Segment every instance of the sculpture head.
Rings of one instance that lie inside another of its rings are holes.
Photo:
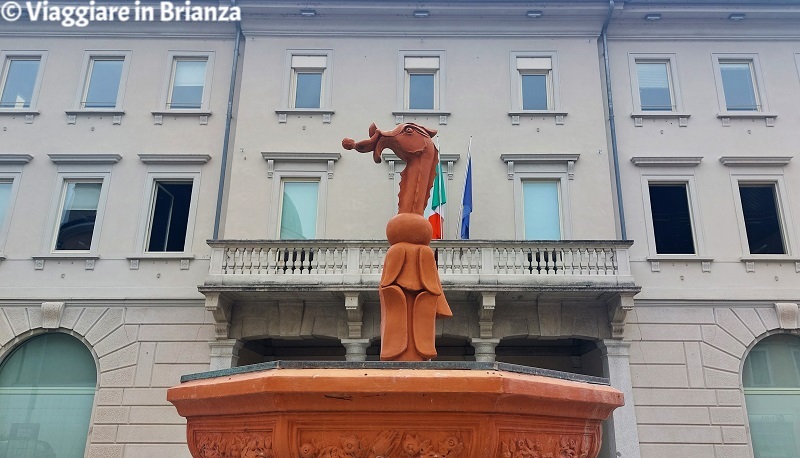
[[[348,150],[354,149],[362,153],[373,152],[373,160],[377,163],[381,163],[381,154],[384,149],[390,149],[406,162],[409,154],[419,154],[427,147],[435,148],[431,139],[439,132],[413,123],[401,124],[391,131],[380,131],[373,122],[369,128],[369,138],[358,142],[348,138],[343,139],[342,146]]]

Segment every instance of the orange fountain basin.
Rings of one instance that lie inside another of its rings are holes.
[[[254,457],[299,458],[507,458],[528,457],[551,458],[595,458],[600,450],[601,422],[623,403],[622,393],[604,384],[600,379],[497,363],[296,363],[278,362],[188,376],[182,384],[168,390],[168,399],[187,420],[187,441],[192,454],[196,458]]]

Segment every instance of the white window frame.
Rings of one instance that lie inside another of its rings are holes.
[[[195,170],[179,166],[155,166],[153,171],[147,171],[144,191],[140,213],[140,221],[137,233],[136,252],[144,257],[155,257],[160,258],[171,257],[184,257],[192,252],[193,239],[197,213],[201,175],[199,168]],[[192,183],[192,190],[186,232],[186,237],[183,250],[178,252],[166,251],[148,251],[149,241],[157,187],[157,182],[179,182]]]
[[[314,239],[320,239],[320,229],[324,230],[324,224],[321,225],[320,219],[325,213],[321,211],[320,199],[323,193],[322,188],[325,179],[322,175],[313,177],[305,175],[297,175],[289,173],[290,174],[279,174],[278,188],[277,212],[275,239],[280,240],[281,225],[284,196],[284,185],[288,182],[309,182],[318,183],[317,210],[317,221],[315,229],[315,235]],[[327,193],[327,189],[324,191]]]
[[[66,256],[72,255],[80,257],[93,256],[97,255],[99,241],[102,230],[110,180],[111,171],[93,171],[78,172],[58,172],[57,181],[51,201],[51,206],[48,219],[48,231],[46,231],[43,251],[51,255]],[[55,250],[56,243],[59,233],[59,228],[68,182],[97,182],[102,182],[100,196],[98,202],[91,245],[89,250]]]
[[[712,53],[712,59],[720,114],[730,117],[745,117],[749,114],[769,113],[769,108],[765,87],[764,77],[761,68],[758,54],[752,53]],[[752,111],[728,111],[724,91],[720,67],[720,63],[749,63],[751,68],[752,81],[757,104],[759,109]]]
[[[694,175],[690,174],[646,174],[641,176],[642,200],[649,251],[649,259],[661,260],[670,259],[700,259],[706,257],[706,249],[697,188]],[[694,248],[695,254],[659,254],[657,251],[649,190],[650,184],[661,185],[685,185],[686,189]]]
[[[213,76],[215,52],[211,51],[190,51],[170,50],[167,54],[161,95],[159,105],[161,110],[166,113],[187,114],[206,114],[210,113],[210,99]],[[170,107],[176,63],[181,60],[206,60],[206,72],[203,91],[203,95],[200,108],[184,109],[175,109]]]
[[[276,240],[280,239],[280,226],[282,213],[283,195],[284,184],[286,181],[303,182],[317,182],[319,185],[318,189],[317,212],[317,219],[315,231],[315,239],[319,239],[324,238],[325,230],[326,207],[325,203],[327,200],[327,173],[299,172],[280,172],[276,171],[274,178],[271,221],[268,227],[273,228],[272,234]]]
[[[7,73],[10,67],[10,61],[17,59],[32,59],[39,58],[40,63],[35,83],[32,91],[30,107],[24,108],[0,107],[0,113],[12,113],[29,112],[38,113],[38,100],[46,62],[48,53],[47,51],[2,51],[0,54],[0,62],[2,66],[0,69],[0,95],[4,91],[7,77]]]
[[[437,115],[445,115],[449,114],[446,110],[446,87],[447,83],[446,66],[446,52],[442,50],[399,50],[398,54],[396,111],[392,114],[399,115],[430,114]],[[434,74],[434,109],[409,109],[409,90],[410,74]],[[418,70],[406,68],[406,58],[438,58],[439,63],[438,68],[434,71],[430,69]]]
[[[773,174],[762,174],[732,173],[731,177],[736,215],[738,223],[743,260],[772,259],[791,258],[797,245],[794,233],[795,230],[789,210],[788,193],[786,184],[783,175]],[[750,253],[739,188],[739,184],[750,185],[770,185],[774,186],[776,197],[776,204],[780,227],[782,234],[785,252],[781,254],[754,254]]]
[[[329,114],[333,113],[332,106],[332,85],[333,63],[334,53],[332,49],[290,49],[286,51],[284,59],[284,80],[282,94],[281,109],[275,112],[285,115],[288,113],[310,113]],[[296,77],[297,70],[321,70],[322,74],[320,101],[320,108],[294,108],[295,101]],[[293,67],[293,57],[325,57],[326,64],[324,68],[316,67]],[[280,122],[286,122],[284,117]]]
[[[0,220],[0,259],[3,258],[4,247],[6,242],[12,218],[21,177],[21,171],[8,171],[2,170],[0,173],[0,182],[11,182],[7,211],[4,220]]]
[[[628,56],[634,114],[638,117],[646,117],[649,115],[654,117],[682,113],[684,109],[682,101],[680,86],[680,81],[678,77],[677,58],[676,54],[672,53],[629,53]],[[653,110],[643,111],[641,103],[637,63],[662,63],[666,64],[671,99],[673,104],[671,111],[661,110]]]
[[[510,57],[511,92],[511,112],[521,114],[532,113],[530,114],[557,112],[561,109],[560,90],[558,74],[558,60],[556,51],[544,51],[540,52],[511,52]],[[545,110],[523,110],[522,76],[529,74],[543,74],[547,75],[547,89],[548,108]],[[518,68],[518,58],[549,58],[551,63],[551,68],[548,72],[531,71]]]
[[[84,52],[82,67],[82,72],[78,84],[72,112],[101,112],[118,113],[122,112],[131,60],[131,50],[88,50]],[[119,87],[117,93],[117,99],[113,108],[86,108],[83,106],[84,98],[87,93],[94,60],[113,60],[123,58],[123,64],[120,77]]]
[[[312,180],[319,180],[316,239],[325,238],[325,232],[327,209],[328,181],[333,179],[335,162],[341,158],[341,153],[297,153],[275,152],[262,152],[262,156],[266,163],[267,178],[272,180],[270,207],[267,224],[267,237],[279,238],[283,183],[283,179]]]

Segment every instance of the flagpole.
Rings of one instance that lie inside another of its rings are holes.
[[[466,186],[471,164],[471,148],[473,136],[469,137],[468,149],[467,166],[465,170],[464,193],[466,192]],[[461,237],[463,218],[464,203],[464,199],[462,196],[462,201],[460,206],[458,222],[458,226],[459,238]]]
[[[440,202],[441,212],[438,213],[438,216],[441,227],[441,238],[444,239],[445,231],[445,218],[443,217],[446,207],[446,202]],[[437,170],[435,170],[436,174],[441,170],[441,164],[442,162],[440,144],[440,136],[436,136],[437,162]],[[438,180],[438,188],[440,199],[442,199],[444,195],[442,191],[443,184],[442,184],[444,174],[439,175],[442,179]]]

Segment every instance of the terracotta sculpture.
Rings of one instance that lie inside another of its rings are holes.
[[[379,131],[373,122],[369,129],[370,138],[359,142],[346,138],[342,142],[343,147],[349,150],[354,149],[362,153],[372,152],[375,163],[381,163],[381,152],[388,148],[407,164],[401,175],[398,212],[387,224],[386,233],[391,246],[386,254],[379,291],[381,307],[381,360],[419,361],[428,360],[436,356],[435,343],[435,319],[453,315],[443,293],[433,252],[430,247],[432,228],[428,220],[423,217],[435,176],[435,169],[438,162],[438,152],[432,140],[438,131],[410,123],[401,124],[389,132]]]

